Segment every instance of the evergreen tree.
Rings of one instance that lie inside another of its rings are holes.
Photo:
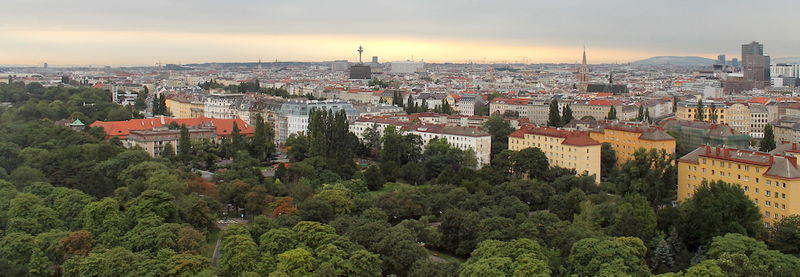
[[[178,160],[185,162],[189,162],[191,158],[191,144],[189,132],[185,124],[182,124],[180,130],[180,136],[178,144],[178,155],[177,153]]]
[[[441,111],[439,112],[446,114],[452,114],[452,109],[449,103],[446,99],[443,99],[443,103],[441,106]]]
[[[701,98],[700,100],[698,100],[696,109],[695,118],[696,120],[703,121],[705,120],[704,115],[704,106]]]
[[[406,104],[406,110],[407,114],[417,113],[416,107],[416,104],[412,96],[412,95],[409,94]]]
[[[560,127],[561,123],[561,118],[558,107],[558,102],[555,98],[550,102],[549,107],[549,113],[547,125],[553,127]]]
[[[649,108],[648,106],[646,109],[645,107],[644,115],[644,119],[646,120],[643,120],[649,122],[647,123],[652,123],[652,118],[650,117]]]
[[[425,99],[423,99],[419,113],[420,112],[428,112],[429,110],[428,103],[427,105],[427,100]]]
[[[717,113],[716,106],[712,104],[713,105],[710,105],[708,118],[709,116],[709,121],[713,123],[716,123],[717,119]]]
[[[612,105],[610,109],[606,118],[606,119],[611,120],[617,120],[617,118],[615,106]]]
[[[255,121],[255,132],[251,138],[250,143],[250,151],[252,156],[261,162],[268,162],[271,156],[273,155],[275,147],[273,140],[273,133],[271,129],[260,114],[256,114]]]
[[[638,121],[642,122],[644,119],[644,106],[642,105],[640,105],[638,109],[638,113],[636,119]]]
[[[678,96],[673,96],[673,103],[672,108],[673,106],[673,112],[677,112],[677,108],[678,100],[679,102]]]
[[[233,124],[231,135],[231,153],[236,153],[244,149],[244,143],[243,138],[240,133],[240,130],[235,120]]]
[[[574,119],[573,114],[573,112],[570,106],[571,105],[566,105],[563,111],[561,118],[562,123],[561,124],[562,127],[566,125]]]
[[[759,147],[759,151],[768,152],[774,150],[776,147],[776,143],[774,135],[773,128],[771,124],[767,124],[764,129],[764,137],[761,141]]]
[[[171,142],[167,142],[164,146],[164,148],[160,155],[165,158],[171,161],[174,161],[176,156],[175,149],[175,148]]]

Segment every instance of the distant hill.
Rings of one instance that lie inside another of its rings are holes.
[[[668,64],[673,65],[713,65],[716,61],[716,60],[695,56],[657,56],[646,59],[633,62],[631,64],[648,65],[664,65]]]
[[[773,58],[771,59],[771,63],[779,63],[796,64],[800,64],[800,57],[785,57],[781,58]]]

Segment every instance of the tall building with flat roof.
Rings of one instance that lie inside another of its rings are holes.
[[[763,44],[754,41],[750,43],[742,45],[742,60],[743,72],[745,80],[751,81],[755,82],[755,88],[762,88],[770,81],[770,74],[769,70],[770,66],[770,57],[764,55]]]

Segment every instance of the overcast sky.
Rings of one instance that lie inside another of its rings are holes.
[[[575,62],[580,58],[582,47],[586,46],[590,63],[631,61],[658,55],[696,55],[714,58],[720,53],[726,53],[730,58],[739,56],[741,44],[755,40],[765,44],[765,51],[773,57],[800,56],[800,37],[797,33],[799,5],[797,0],[750,1],[694,0],[597,0],[593,1],[563,0],[542,1],[532,0],[402,0],[398,1],[314,0],[195,0],[187,1],[153,0],[4,0],[0,7],[0,64],[136,64],[244,61],[318,61],[340,59],[357,60],[357,46],[363,44],[365,57],[378,56],[383,61],[414,59],[439,62],[479,61]]]

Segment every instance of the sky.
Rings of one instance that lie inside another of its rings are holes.
[[[800,1],[790,0],[751,1],[693,0],[656,1],[652,0],[452,0],[225,0],[4,0],[0,12],[0,64],[34,65],[46,62],[52,65],[152,65],[158,63],[243,62],[258,61],[327,61],[341,59],[356,61],[358,45],[364,46],[365,61],[377,55],[381,62],[415,59],[430,62],[481,62],[572,63],[579,61],[584,45],[590,63],[623,63],[660,55],[685,56],[693,55],[714,58],[720,53],[739,58],[741,44],[757,40],[765,45],[765,52],[774,58],[800,56],[800,36],[795,35]]]

